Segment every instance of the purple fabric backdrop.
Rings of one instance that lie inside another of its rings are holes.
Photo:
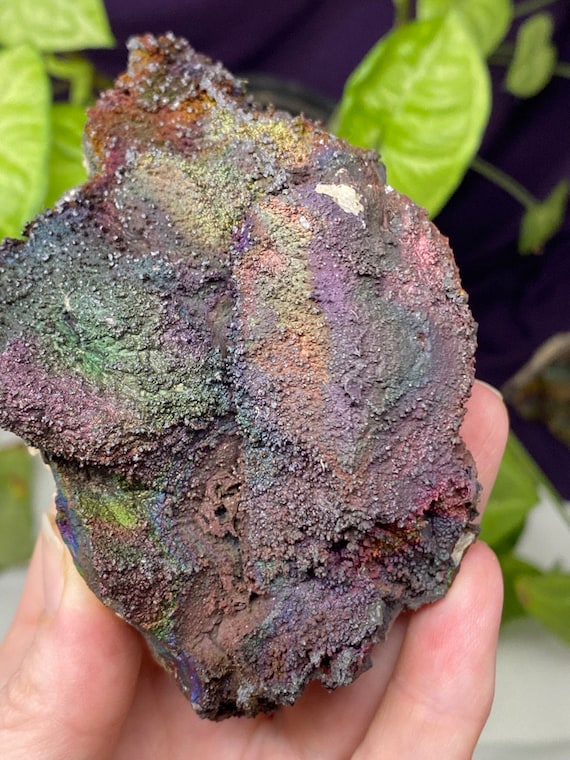
[[[96,61],[113,76],[126,65],[125,42],[129,35],[150,31],[156,33],[170,30],[187,38],[195,48],[223,61],[233,72],[261,72],[304,85],[337,100],[347,76],[375,41],[391,26],[392,3],[375,0],[295,0],[270,4],[260,0],[119,0],[105,0],[119,48],[96,55]],[[557,331],[570,330],[568,290],[570,283],[570,217],[567,213],[564,228],[548,246],[543,256],[523,257],[518,254],[516,244],[522,208],[506,194],[471,171],[436,223],[451,240],[475,317],[479,323],[478,376],[500,387],[530,356],[541,343]],[[519,101],[500,88],[504,70],[495,66],[493,72],[495,87],[494,110],[481,152],[484,158],[508,172],[539,198],[544,197],[561,178],[570,178],[570,81],[555,78],[541,94],[530,101]],[[561,492],[570,499],[570,452],[540,424],[525,422],[512,414],[513,427]],[[570,3],[560,0],[549,9],[556,17],[556,40],[562,60],[570,61]]]

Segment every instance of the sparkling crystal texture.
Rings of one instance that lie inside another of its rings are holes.
[[[90,111],[84,142],[90,180],[30,224],[22,240],[6,240],[0,248],[0,423],[40,449],[56,474],[58,525],[78,567],[95,594],[144,635],[158,660],[172,673],[198,713],[212,719],[265,712],[293,702],[310,680],[332,688],[349,683],[369,665],[372,645],[384,637],[397,614],[443,597],[476,530],[473,524],[478,489],[473,462],[458,433],[473,380],[475,328],[448,244],[420,208],[388,186],[378,157],[346,144],[312,122],[251,104],[241,83],[179,39],[147,35],[130,41],[129,69]]]

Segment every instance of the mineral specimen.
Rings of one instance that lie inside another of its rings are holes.
[[[90,113],[85,142],[90,180],[27,227],[24,240],[7,240],[0,249],[0,423],[40,449],[56,474],[58,525],[80,571],[99,598],[143,633],[155,655],[173,674],[199,714],[213,719],[266,712],[293,701],[311,679],[331,688],[350,682],[369,665],[370,647],[384,637],[397,614],[443,596],[476,532],[472,522],[478,489],[472,460],[458,434],[473,378],[474,327],[448,244],[420,209],[385,183],[383,167],[374,155],[351,147],[305,119],[253,106],[242,85],[179,38],[146,36],[131,41],[129,69]]]

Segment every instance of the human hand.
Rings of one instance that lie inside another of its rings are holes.
[[[486,546],[478,542],[468,551],[455,582],[444,599],[397,620],[387,640],[373,650],[374,667],[350,685],[330,693],[314,682],[294,705],[255,719],[234,718],[218,723],[200,720],[174,682],[153,660],[140,636],[99,602],[80,577],[50,518],[45,517],[17,614],[0,651],[0,756],[5,760],[209,760],[290,760],[295,759],[412,760],[464,760],[470,758],[490,709],[493,693],[496,644],[502,604],[502,584],[497,560]],[[475,385],[462,433],[476,460],[485,503],[493,484],[506,440],[507,420],[503,404],[493,390],[480,383]]]

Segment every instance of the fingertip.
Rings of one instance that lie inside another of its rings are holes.
[[[483,433],[482,438],[487,438],[499,449],[504,448],[509,427],[509,421],[507,409],[501,392],[493,386],[481,380],[476,380],[473,386],[471,395],[467,403],[467,412],[466,422],[468,434],[472,434],[477,430]],[[474,442],[478,440],[476,436]]]
[[[480,379],[476,379],[474,385],[474,393],[488,392],[494,395],[503,405],[504,403],[504,398],[502,392],[497,388],[493,385],[485,381]]]
[[[410,619],[407,646],[417,647],[417,654],[422,647],[429,656],[418,656],[414,650],[406,664],[412,663],[412,659],[417,657],[418,663],[412,665],[411,675],[418,683],[423,668],[428,669],[425,684],[426,690],[437,671],[447,671],[453,679],[463,676],[466,668],[477,677],[477,671],[494,656],[501,616],[503,593],[502,575],[497,558],[486,545],[478,541],[466,552],[456,577],[444,598],[423,608]]]
[[[60,605],[64,587],[65,577],[65,548],[55,526],[53,514],[44,513],[42,517],[40,536],[41,540],[44,600],[44,609],[48,615],[55,614]]]
[[[476,463],[478,479],[482,487],[481,497],[477,506],[479,512],[483,512],[496,478],[507,440],[509,429],[509,422],[507,410],[499,391],[488,384],[481,381],[476,381],[473,387],[472,394],[467,405],[467,413],[461,429],[462,436]]]
[[[483,541],[477,540],[466,553],[464,557],[456,579],[449,592],[459,594],[465,598],[472,599],[472,605],[479,601],[481,607],[487,609],[489,613],[500,622],[503,600],[503,586],[502,573],[499,561],[493,550]],[[467,585],[471,588],[462,588]]]

